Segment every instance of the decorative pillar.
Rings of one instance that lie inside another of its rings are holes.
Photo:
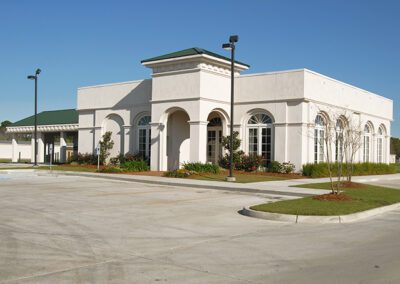
[[[201,162],[205,163],[207,160],[207,129],[208,121],[189,121],[190,129],[190,162]]]
[[[122,154],[130,153],[131,151],[133,154],[133,147],[132,143],[133,139],[133,127],[129,125],[125,125],[123,126],[124,132],[124,137],[123,142],[124,140],[123,152]]]
[[[31,144],[31,163],[34,163],[35,153],[35,144],[34,133],[32,133]]]
[[[93,138],[92,153],[96,153],[96,148],[99,144],[99,143],[102,138],[103,133],[102,132],[102,127],[93,127],[92,130],[93,134]],[[84,141],[81,142],[84,143]]]
[[[384,147],[383,152],[383,162],[387,164],[391,163],[390,162],[390,136],[386,135],[384,139],[383,146]]]
[[[38,145],[37,162],[40,163],[44,163],[44,150],[45,152],[44,145],[44,134],[42,132],[38,132],[37,139],[39,140],[37,141]]]
[[[12,162],[18,162],[19,156],[18,150],[18,146],[15,136],[17,135],[13,134],[12,137]]]
[[[287,152],[287,124],[285,123],[274,123],[274,126],[272,130],[272,134],[274,141],[272,144],[272,160],[275,160],[281,162],[286,162],[288,161]],[[299,152],[301,148],[299,146]]]
[[[150,167],[152,171],[162,171],[167,170],[167,156],[166,133],[166,129],[164,124],[160,123],[150,123],[151,127],[151,156]]]
[[[66,152],[67,144],[65,140],[66,136],[66,133],[64,132],[60,132],[60,163],[66,163]]]
[[[370,148],[371,146],[370,152],[371,154],[370,158],[370,162],[375,163],[377,162],[377,137],[375,133],[371,135]]]

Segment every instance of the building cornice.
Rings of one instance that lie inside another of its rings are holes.
[[[40,132],[57,132],[74,131],[78,131],[79,125],[77,124],[61,124],[57,125],[38,125],[37,127],[37,131]],[[10,133],[30,133],[34,132],[34,126],[17,126],[15,127],[7,127],[7,132]]]
[[[189,101],[205,101],[217,103],[230,105],[231,104],[227,101],[224,101],[212,99],[199,97],[194,97],[192,98],[176,99],[158,100],[154,101],[150,101],[151,104],[168,103],[182,102]]]
[[[333,108],[345,110],[347,110],[355,114],[360,115],[373,117],[384,120],[388,120],[392,122],[393,120],[393,118],[387,118],[380,116],[364,112],[345,107],[335,105],[323,102],[316,100],[306,98],[304,101],[307,102],[311,102],[311,103],[323,105],[328,107]]]

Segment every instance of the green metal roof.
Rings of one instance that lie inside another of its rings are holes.
[[[195,47],[194,48],[190,48],[175,52],[155,57],[147,59],[141,61],[141,63],[143,63],[160,60],[190,56],[195,55],[204,54],[221,59],[229,61],[232,60],[229,58],[201,48]],[[237,63],[245,66],[250,67],[250,65],[238,61],[234,61]]]
[[[71,124],[78,124],[78,112],[74,109],[65,109],[67,110],[62,110],[48,111],[40,112],[37,117],[37,125],[48,125]],[[26,126],[34,126],[34,115],[23,119],[14,123],[9,127]]]

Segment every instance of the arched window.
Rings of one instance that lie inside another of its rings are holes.
[[[370,162],[370,152],[371,134],[371,128],[367,123],[364,128],[363,145],[363,161],[366,162]]]
[[[151,116],[146,115],[141,117],[138,121],[137,126],[138,148],[138,152],[143,158],[144,159],[149,160],[151,152],[150,153],[151,147],[151,129],[150,124],[151,120]]]
[[[343,145],[344,137],[343,132],[344,128],[343,121],[340,119],[338,119],[336,125],[336,130],[335,149],[335,160],[338,161],[342,161],[343,159]]]
[[[220,117],[214,117],[216,118],[212,118],[209,122],[208,125],[209,127],[213,127],[222,126],[222,121]]]
[[[383,163],[384,161],[383,148],[384,150],[384,130],[382,126],[380,126],[378,130],[377,141],[377,162],[379,163]]]
[[[323,162],[324,161],[325,149],[325,122],[322,116],[321,115],[317,115],[315,120],[314,139],[314,157],[315,163]]]
[[[266,114],[262,113],[258,113],[251,116],[247,123],[248,133],[248,151],[249,155],[258,155],[262,156],[263,161],[263,165],[266,166],[272,161],[272,151],[273,147],[272,143],[273,139],[272,134],[272,119]]]

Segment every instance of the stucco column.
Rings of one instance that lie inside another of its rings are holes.
[[[167,148],[165,135],[166,129],[164,124],[160,123],[150,123],[151,127],[151,156],[150,167],[152,171],[162,171],[167,170],[167,161],[166,148]]]
[[[384,154],[383,158],[383,162],[389,164],[390,162],[390,136],[385,136],[384,142],[385,140],[384,150],[383,154]]]
[[[66,148],[67,144],[65,139],[66,137],[66,133],[64,132],[60,132],[60,163],[65,163],[66,161]]]
[[[272,143],[272,160],[275,160],[281,162],[286,162],[288,161],[287,152],[287,127],[286,123],[275,123],[273,129],[273,135],[274,143]],[[301,148],[299,146],[299,152]]]
[[[31,145],[31,163],[34,163],[35,153],[35,142],[34,135],[32,132]]]
[[[96,153],[96,148],[99,144],[99,143],[102,138],[102,127],[93,127],[92,132],[93,130],[93,136],[92,149],[92,153]],[[84,142],[83,140],[82,142]]]
[[[190,129],[190,162],[201,162],[205,163],[207,160],[207,127],[208,121],[189,121]]]
[[[37,142],[38,144],[37,162],[40,163],[44,163],[44,150],[45,152],[44,145],[44,134],[40,132],[38,132]]]
[[[131,152],[134,152],[130,150],[133,149],[132,144],[132,142],[134,138],[133,131],[134,131],[132,126],[130,125],[125,125],[123,126],[124,132],[124,140],[123,138],[124,143],[123,147],[123,153],[121,154],[125,154]]]
[[[19,155],[18,150],[18,146],[16,138],[16,136],[17,135],[13,134],[12,139],[12,162],[18,162]]]
[[[375,133],[371,135],[370,148],[371,146],[370,153],[370,162],[375,163],[377,162],[377,138]]]

